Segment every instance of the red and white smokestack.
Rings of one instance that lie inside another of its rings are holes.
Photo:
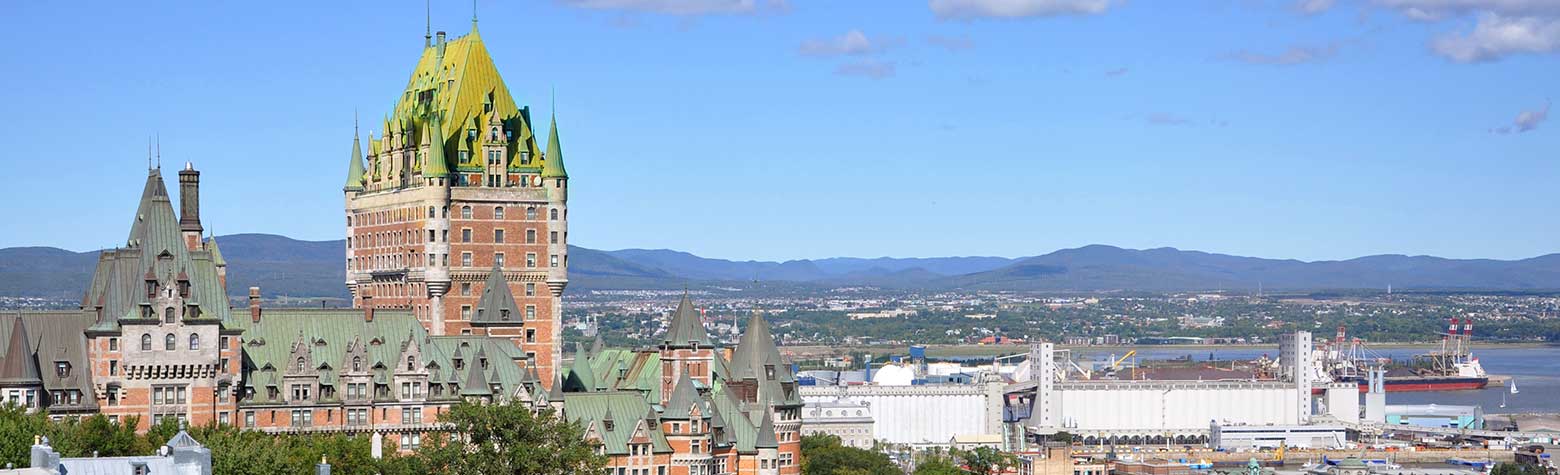
[[[1464,319],[1464,335],[1471,337],[1473,328],[1471,319]]]
[[[1459,321],[1456,317],[1450,319],[1450,324],[1448,328],[1447,335],[1452,336],[1456,336]]]
[[[1346,340],[1346,329],[1344,324],[1340,324],[1337,331],[1336,336],[1336,343],[1341,346]]]

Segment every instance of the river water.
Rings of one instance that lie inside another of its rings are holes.
[[[1533,412],[1560,413],[1560,347],[1550,347],[1475,348],[1472,353],[1481,363],[1488,374],[1508,376],[1515,380],[1520,393],[1511,394],[1508,387],[1491,387],[1481,390],[1426,392],[1394,392],[1387,395],[1387,404],[1424,404],[1479,405],[1490,414]],[[1189,356],[1195,360],[1205,360],[1211,356],[1218,360],[1251,360],[1264,355],[1276,358],[1277,348],[1268,349],[1245,347],[1225,349],[1201,349],[1140,347],[1135,358],[1140,361],[1150,359],[1171,359]],[[1371,351],[1371,356],[1389,357],[1401,361],[1409,359],[1414,355],[1428,352],[1428,348],[1391,348]],[[1112,355],[1110,351],[1083,349],[1074,349],[1075,359],[1092,361],[1104,361]],[[1115,349],[1117,356],[1126,350]],[[1503,396],[1506,407],[1502,408]]]

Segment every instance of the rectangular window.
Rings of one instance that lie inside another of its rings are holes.
[[[505,230],[501,229],[494,229],[494,243],[505,243],[504,238]]]
[[[536,243],[536,229],[526,229],[526,243],[531,244]]]
[[[229,337],[219,337],[219,349],[224,350],[229,350]]]
[[[527,305],[525,309],[525,320],[535,320],[536,316],[536,307],[533,305]]]
[[[254,411],[247,411],[244,415],[244,423],[245,427],[252,427],[256,425],[256,420]]]
[[[109,351],[119,351],[119,345],[118,338],[114,337],[110,337],[108,341]]]
[[[109,360],[109,373],[111,376],[118,375],[118,360]]]
[[[558,231],[550,231],[549,234],[550,244],[558,244],[559,242],[558,235]]]
[[[461,231],[461,242],[466,243],[471,242],[472,238],[472,230],[469,228],[463,228]]]
[[[526,283],[525,288],[525,296],[534,296],[536,288],[534,283]]]
[[[469,321],[471,318],[471,306],[467,305],[462,305],[460,312],[460,319]]]
[[[496,252],[494,256],[494,261],[496,266],[500,267],[504,267],[504,253],[500,252]]]
[[[468,267],[472,266],[472,254],[469,252],[463,252],[461,256],[461,266]]]
[[[556,254],[552,254],[550,257],[550,267],[554,268],[559,267],[559,256]]]
[[[535,268],[537,264],[537,257],[535,253],[526,253],[526,267],[531,268]]]
[[[462,283],[460,287],[460,292],[462,296],[471,296],[472,287],[470,283]]]
[[[535,343],[535,329],[531,328],[527,328],[525,334],[525,341],[528,343]]]

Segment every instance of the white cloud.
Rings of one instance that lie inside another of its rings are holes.
[[[806,40],[799,46],[799,52],[804,55],[813,56],[861,55],[873,54],[881,51],[883,46],[874,44],[863,32],[853,29],[836,38]]]
[[[1551,53],[1560,51],[1560,17],[1521,16],[1509,17],[1494,13],[1482,13],[1479,17],[1473,30],[1464,34],[1448,34],[1437,37],[1430,42],[1431,49],[1438,54],[1458,62],[1478,62],[1498,60],[1513,54],[1524,53]]]
[[[1491,132],[1500,134],[1519,133],[1527,132],[1534,129],[1548,118],[1551,103],[1547,99],[1542,109],[1531,110],[1527,110],[1520,112],[1512,124],[1491,129]]]
[[[1279,53],[1264,53],[1245,50],[1240,50],[1226,54],[1224,58],[1234,61],[1255,64],[1280,65],[1292,65],[1324,61],[1337,54],[1340,48],[1338,42],[1322,46],[1306,46],[1300,45],[1292,46]]]
[[[1307,14],[1318,14],[1330,9],[1335,5],[1336,0],[1298,0],[1295,7],[1301,12]]]
[[[580,8],[602,10],[625,10],[674,15],[743,14],[765,11],[775,11],[784,12],[790,8],[787,0],[571,0],[556,0],[565,5]]]
[[[1560,1],[1550,0],[1373,0],[1373,4],[1398,10],[1412,18],[1422,20],[1436,20],[1451,14],[1463,14],[1473,12],[1496,12],[1508,14],[1531,14],[1560,13]]]
[[[894,62],[888,61],[864,60],[846,63],[839,65],[834,72],[839,75],[848,76],[860,76],[875,79],[881,79],[893,76],[896,72],[896,66]]]
[[[1103,13],[1122,0],[929,0],[929,5],[933,13],[941,19],[969,20],[979,18],[1013,18],[1081,14],[1096,14]]]

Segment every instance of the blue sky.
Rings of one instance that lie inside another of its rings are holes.
[[[1316,260],[1385,253],[1516,259],[1560,251],[1558,125],[1547,120],[1550,100],[1560,94],[1560,3],[1552,0],[615,0],[477,1],[482,35],[516,99],[546,118],[552,87],[570,174],[572,243],[593,248],[671,248],[722,258],[782,259],[851,256],[1031,255],[1095,243],[1141,248],[1166,246],[1245,255]],[[262,231],[317,241],[342,237],[342,195],[355,109],[370,123],[391,108],[423,44],[424,3],[398,2],[0,2],[0,109],[11,119],[0,131],[12,227],[0,236],[0,247],[40,244],[82,250],[118,245],[125,236],[144,175],[147,136],[158,134],[169,171],[189,160],[203,171],[203,219],[219,234]],[[470,29],[470,2],[434,1],[433,28],[463,35]]]

